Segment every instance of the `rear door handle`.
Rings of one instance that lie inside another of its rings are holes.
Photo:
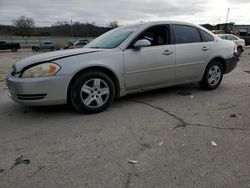
[[[173,51],[166,50],[161,54],[166,55],[168,55],[166,56],[173,54]]]
[[[210,50],[210,48],[205,46],[201,49],[204,51],[206,51]]]

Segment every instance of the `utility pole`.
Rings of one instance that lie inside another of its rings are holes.
[[[73,31],[72,24],[73,26],[72,18],[71,21],[71,35],[73,40]]]
[[[230,8],[228,8],[227,16],[226,21],[227,24],[228,22],[229,15],[230,11]]]
[[[229,33],[229,26],[228,21],[230,10],[230,8],[228,8],[226,21],[226,25],[225,32],[228,33]]]

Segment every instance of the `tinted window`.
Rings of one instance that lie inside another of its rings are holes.
[[[204,42],[207,42],[214,41],[214,37],[209,34],[206,32],[202,30],[200,30],[201,35]]]
[[[219,36],[221,39],[228,40],[227,36],[225,35]]]
[[[195,28],[190,26],[178,25],[174,25],[175,36],[176,44],[186,43],[190,43],[201,42],[201,37],[199,32],[198,29]]]
[[[154,26],[150,28],[147,29],[138,36],[129,46],[129,48],[133,48],[133,46],[138,40],[145,39],[151,42],[151,46],[157,46],[170,44],[170,36],[169,27],[166,25],[163,25],[159,26]]]
[[[237,38],[231,35],[228,35],[228,39],[231,40],[237,40]]]

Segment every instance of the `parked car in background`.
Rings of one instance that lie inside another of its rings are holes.
[[[218,36],[222,39],[227,40],[234,41],[237,47],[237,50],[239,56],[244,50],[245,52],[246,47],[245,40],[238,37],[232,34],[218,34]]]
[[[89,40],[85,39],[81,39],[83,40],[78,40],[75,42],[74,42],[73,46],[76,48],[80,48],[88,44],[89,42]]]
[[[0,50],[5,50],[9,49],[13,51],[11,52],[16,52],[19,48],[20,50],[20,44],[18,43],[7,43],[4,41],[0,41]]]
[[[69,42],[64,48],[64,49],[68,49],[81,48],[88,44],[89,42],[89,40],[85,39],[80,39],[82,40],[78,40],[74,42],[75,43]]]
[[[52,51],[56,49],[56,47],[52,42],[48,41],[47,42],[43,42],[37,45],[32,46],[32,50],[34,51],[45,50],[51,50]]]
[[[201,87],[208,90],[216,89],[220,85],[224,74],[231,72],[236,66],[238,61],[237,54],[237,49],[235,43],[231,41],[223,40],[204,28],[200,26],[184,22],[163,21],[161,22],[152,22],[123,27],[119,27],[108,32],[102,35],[88,44],[84,48],[51,52],[29,57],[18,62],[13,65],[13,71],[7,77],[7,85],[9,89],[11,98],[16,102],[27,105],[53,105],[70,103],[77,111],[87,113],[96,113],[102,111],[110,105],[111,105],[115,97],[121,97],[133,93],[180,84],[187,83],[198,82]]]
[[[250,45],[250,33],[248,31],[248,34],[247,32],[245,36],[240,36],[241,38],[245,40],[246,45]]]

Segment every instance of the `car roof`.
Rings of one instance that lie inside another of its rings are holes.
[[[231,35],[236,36],[232,34],[215,34],[218,36],[224,36]]]
[[[146,27],[155,26],[153,25],[169,24],[184,25],[188,26],[192,26],[200,29],[205,31],[211,35],[215,37],[216,35],[207,29],[199,25],[195,24],[189,22],[179,21],[165,20],[167,21],[153,21],[142,23],[141,22],[141,26],[145,28]],[[138,23],[137,25],[139,25]]]
[[[141,29],[142,28],[144,28],[156,25],[168,24],[172,24],[192,26],[203,30],[214,36],[217,36],[215,35],[210,31],[203,27],[202,26],[187,22],[181,21],[169,21],[165,20],[167,21],[152,21],[141,23],[135,24],[124,26],[125,27],[137,27]]]
[[[143,26],[151,26],[155,25],[168,24],[176,24],[185,25],[194,26],[198,26],[196,25],[188,22],[178,21],[148,21],[150,22],[146,22],[135,24],[133,24],[125,26],[125,27],[129,27],[138,26],[138,27]]]

